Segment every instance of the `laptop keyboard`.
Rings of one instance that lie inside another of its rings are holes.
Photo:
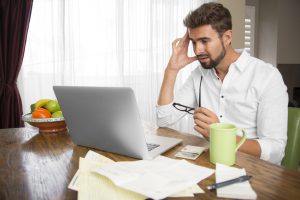
[[[150,151],[160,146],[161,145],[156,144],[148,143],[147,144],[148,151]]]

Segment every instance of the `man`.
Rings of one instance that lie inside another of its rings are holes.
[[[230,12],[222,4],[216,3],[207,3],[188,14],[183,23],[187,28],[187,33],[181,38],[176,39],[172,44],[172,55],[166,68],[162,85],[158,101],[157,112],[158,126],[163,127],[173,124],[185,115],[192,112],[195,107],[193,115],[195,124],[194,129],[200,134],[209,140],[209,125],[213,123],[222,122],[231,123],[240,128],[244,129],[247,135],[247,139],[240,149],[240,151],[251,154],[279,165],[283,157],[287,138],[287,112],[288,100],[287,89],[283,82],[281,75],[277,69],[271,65],[251,56],[245,51],[240,54],[233,49],[231,45],[232,39],[232,25]],[[177,75],[180,69],[197,60],[202,65],[195,69],[174,98],[174,87]],[[190,40],[192,43],[195,57],[187,57],[188,47]],[[241,137],[239,132],[237,136],[237,142]]]

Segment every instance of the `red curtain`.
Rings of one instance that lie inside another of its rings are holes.
[[[32,8],[33,0],[0,0],[0,128],[8,128],[23,127],[24,123],[21,119],[23,113],[22,108],[22,101],[16,83],[19,72],[22,64],[24,53],[28,29]]]

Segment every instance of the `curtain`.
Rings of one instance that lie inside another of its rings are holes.
[[[19,79],[19,85],[24,105],[24,112],[29,112],[29,105],[42,98],[55,98],[52,87],[54,85],[101,86],[126,86],[134,89],[140,112],[141,118],[154,124],[156,123],[156,112],[155,108],[165,68],[171,54],[171,43],[175,38],[183,36],[186,30],[182,21],[189,11],[196,8],[206,1],[200,0],[79,0],[35,0],[33,8],[26,49],[23,65]],[[190,67],[185,68],[179,75],[177,88],[182,84],[197,63],[193,63]],[[175,126],[182,131],[186,127],[193,129],[193,125],[184,122]]]
[[[17,79],[22,64],[26,41],[32,6],[33,0],[0,0],[0,128],[12,128],[25,126],[21,119],[23,112],[21,99],[17,85]]]

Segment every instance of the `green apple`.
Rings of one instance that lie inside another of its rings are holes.
[[[46,105],[44,107],[49,111],[52,113],[57,112],[55,111],[60,111],[61,109],[59,103],[55,100],[52,100],[48,101]]]
[[[57,111],[53,113],[52,112],[51,118],[59,118],[63,117],[62,111]]]

